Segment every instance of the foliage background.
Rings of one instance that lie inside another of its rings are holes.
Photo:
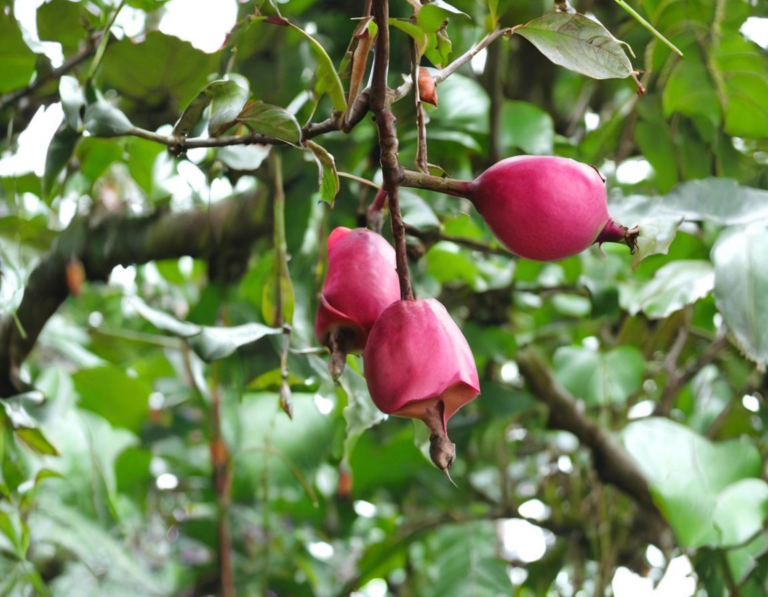
[[[69,298],[48,322],[20,376],[39,392],[8,392],[0,413],[0,593],[7,595],[205,595],[221,591],[223,553],[230,554],[237,595],[337,595],[360,589],[367,595],[619,595],[622,578],[658,580],[684,554],[694,569],[689,595],[764,595],[767,589],[765,456],[768,257],[768,63],[765,49],[739,33],[747,18],[768,18],[766,3],[735,0],[639,1],[635,8],[686,54],[683,61],[612,1],[575,2],[633,48],[648,94],[639,98],[630,79],[597,81],[553,65],[521,36],[495,41],[482,61],[464,67],[438,87],[439,109],[428,108],[429,162],[468,180],[502,157],[524,153],[567,156],[596,165],[607,178],[612,213],[626,225],[641,224],[644,239],[638,257],[615,245],[552,264],[513,259],[499,248],[469,203],[427,192],[402,189],[416,294],[441,299],[463,328],[481,371],[482,396],[452,419],[449,431],[458,448],[454,489],[418,450],[425,439],[409,420],[382,419],[369,402],[359,357],[352,357],[340,385],[331,383],[323,357],[310,352],[326,234],[337,225],[356,226],[374,191],[346,177],[330,210],[310,151],[278,147],[285,193],[285,234],[291,290],[282,307],[294,315],[288,356],[293,421],[278,408],[284,336],[250,324],[275,324],[274,278],[286,280],[280,240],[271,234],[276,162],[265,146],[201,148],[175,158],[159,143],[129,135],[109,138],[78,135],[78,88],[89,78],[95,45],[117,8],[108,2],[50,1],[36,11],[38,38],[61,43],[64,59],[88,53],[62,80],[5,0],[0,21],[0,124],[6,132],[0,169],[0,255],[2,266],[3,347],[36,267],[49,250],[80,294]],[[253,98],[293,111],[302,125],[314,116],[309,95],[323,64],[311,42],[297,30],[257,22],[242,26],[218,52],[206,53],[158,30],[164,2],[129,0],[124,10],[145,14],[145,33],[128,40],[117,24],[84,98],[118,107],[136,127],[166,133],[205,85],[229,71],[247,77]],[[282,15],[314,37],[338,67],[364,3],[294,0],[280,5]],[[526,23],[552,9],[548,1],[456,2],[448,28],[455,58],[483,37],[496,9],[501,27]],[[376,129],[367,117],[349,134],[335,132],[317,139],[341,171],[379,182]],[[35,113],[62,100],[68,123],[53,139],[44,173],[12,166]],[[625,450],[647,478],[654,504],[615,487],[606,471]],[[396,103],[401,164],[411,167],[417,150],[414,105],[406,99]],[[410,38],[393,27],[390,86],[410,71]],[[525,363],[552,373],[564,389],[537,391]],[[141,235],[155,223],[184,212],[200,216],[148,236]],[[100,272],[101,258],[125,250],[124,267]],[[327,96],[316,108],[315,123],[332,114]],[[412,7],[397,0],[392,16],[409,17]],[[168,254],[152,249],[178,237],[177,250]],[[254,12],[253,1],[238,5],[239,19]],[[584,420],[600,432],[577,433]],[[581,408],[558,410],[573,397]]]

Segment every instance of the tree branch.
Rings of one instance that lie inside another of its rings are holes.
[[[447,67],[434,76],[434,80],[436,85],[440,84],[455,72],[459,68],[468,62],[476,55],[499,37],[511,35],[520,25],[510,28],[498,29],[488,34],[477,44],[471,48],[461,56],[457,58]]]
[[[601,480],[615,486],[635,500],[638,504],[652,512],[659,514],[652,498],[646,478],[631,457],[609,432],[592,421],[577,408],[574,398],[565,390],[557,384],[545,362],[531,348],[520,350],[517,359],[519,368],[534,396],[549,406],[549,428],[572,432],[581,443],[592,451],[596,471]]]
[[[395,119],[390,106],[391,100],[387,83],[390,45],[389,40],[389,11],[388,0],[375,0],[373,7],[373,14],[378,27],[375,59],[371,89],[370,108],[374,115],[378,131],[383,182],[382,187],[388,196],[393,236],[395,244],[397,269],[400,283],[401,300],[413,300],[413,295],[408,268],[405,229],[399,204],[399,186],[404,174],[398,160],[398,142],[395,126]]]
[[[15,103],[19,100],[33,93],[38,89],[49,82],[58,79],[95,54],[96,48],[90,39],[88,45],[77,53],[65,60],[63,64],[46,75],[40,77],[26,87],[8,93],[0,98],[0,112],[10,105]]]
[[[114,267],[141,264],[151,261],[189,256],[197,258],[220,258],[224,250],[248,251],[255,237],[268,230],[268,222],[263,213],[264,202],[260,196],[231,197],[207,208],[174,213],[159,213],[138,217],[122,214],[109,214],[99,219],[91,218],[78,219],[56,239],[50,252],[43,256],[27,282],[22,302],[15,313],[21,330],[11,314],[0,319],[0,397],[9,397],[29,388],[19,377],[20,365],[31,351],[45,324],[69,295],[66,272],[69,259],[76,258],[82,262],[87,280],[105,281]]]

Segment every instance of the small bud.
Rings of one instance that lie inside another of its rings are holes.
[[[82,285],[86,277],[84,267],[82,263],[77,257],[73,256],[68,262],[66,268],[66,280],[69,292],[77,298],[80,294]]]
[[[338,486],[337,491],[339,499],[347,499],[352,495],[353,483],[352,472],[349,466],[344,461],[339,465],[338,474],[339,472],[338,481]]]
[[[438,105],[438,98],[434,78],[428,69],[420,66],[418,76],[419,92],[419,96],[422,102],[428,103],[437,107]]]
[[[283,380],[280,387],[279,396],[279,404],[282,411],[291,419],[293,419],[293,410],[290,387],[287,380]]]

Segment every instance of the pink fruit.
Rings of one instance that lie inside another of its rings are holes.
[[[456,449],[447,436],[446,423],[456,411],[479,395],[479,380],[473,356],[467,341],[442,304],[433,299],[409,301],[403,300],[392,303],[381,315],[371,330],[364,353],[364,369],[370,395],[378,408],[384,413],[423,420],[432,431],[430,453],[434,463],[444,471],[452,465]]]
[[[487,170],[472,182],[436,177],[408,171],[404,172],[403,185],[443,192],[450,195],[464,197],[472,201],[492,232],[511,252],[528,259],[543,261],[558,260],[578,254],[594,243],[615,242],[627,244],[632,252],[636,247],[639,228],[629,229],[612,221],[608,215],[604,182],[598,171],[591,166],[566,158],[538,156],[520,156],[502,160]]]
[[[512,252],[524,258],[543,261],[558,260],[580,253],[593,244],[609,220],[604,182],[597,169],[570,159],[557,157],[522,156],[505,159],[491,167],[471,183],[472,201],[495,236]]]
[[[365,346],[368,334],[381,313],[387,306],[400,298],[399,282],[396,270],[394,250],[382,236],[365,229],[351,230],[340,226],[332,232],[328,240],[328,267],[315,322],[315,333],[319,342],[331,348],[332,358],[329,364],[332,374],[337,378],[343,370],[347,353],[362,351]]]

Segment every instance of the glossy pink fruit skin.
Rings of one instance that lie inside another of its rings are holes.
[[[495,236],[514,254],[531,260],[548,261],[563,259],[580,253],[592,245],[608,221],[605,185],[601,176],[593,167],[567,158],[534,156],[521,156],[502,160],[484,172],[470,186],[473,203]]]
[[[364,370],[370,395],[378,408],[385,413],[422,419],[424,409],[432,403],[429,399],[441,399],[445,402],[444,424],[460,407],[474,399],[479,393],[479,382],[475,362],[470,348],[462,333],[441,303],[434,299],[409,301],[399,301],[392,304],[383,312],[371,331],[364,353]]]
[[[366,229],[350,229],[339,227],[332,232],[328,241],[328,269],[321,296],[315,323],[315,331],[318,341],[325,345],[332,327],[337,326],[348,328],[355,333],[354,351],[363,350],[369,332],[384,309],[400,297],[399,282],[396,270],[395,251],[383,237]]]

